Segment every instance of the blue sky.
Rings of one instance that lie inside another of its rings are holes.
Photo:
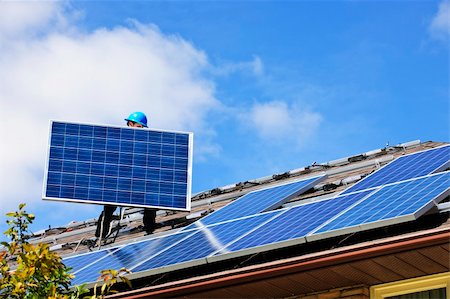
[[[0,176],[3,183],[0,188],[1,214],[14,209],[20,201],[38,216],[33,230],[57,226],[98,216],[101,206],[41,201],[41,192],[49,119],[58,119],[120,125],[131,111],[142,110],[148,114],[151,126],[164,129],[191,130],[195,135],[193,191],[197,192],[339,158],[394,144],[417,140],[449,141],[449,1],[167,1],[81,1],[77,2],[0,2],[0,114],[3,119]],[[0,229],[5,230],[4,217],[0,216]]]

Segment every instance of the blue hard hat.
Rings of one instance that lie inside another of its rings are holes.
[[[130,121],[141,124],[142,126],[147,127],[147,119],[146,115],[142,112],[133,112],[135,113],[131,113],[128,118],[125,119],[125,121]]]

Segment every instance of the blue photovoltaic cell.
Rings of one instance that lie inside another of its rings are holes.
[[[80,269],[81,264],[78,260],[77,263],[71,263],[75,265],[73,272],[75,272],[74,284],[78,284],[96,281],[100,274],[100,271],[106,269],[117,269],[125,268],[130,269],[137,264],[151,257],[161,251],[168,248],[172,245],[194,232],[190,232],[178,233],[158,238],[146,240],[141,242],[127,245],[116,250],[113,252],[96,258],[95,262],[78,272],[77,269]],[[94,253],[81,256],[82,258],[83,264],[93,260]],[[67,263],[65,259],[63,263]]]
[[[275,208],[280,206],[291,198],[311,188],[325,178],[325,176],[318,176],[298,181],[289,183],[251,192],[235,200],[224,207],[210,214],[198,221],[202,223],[202,225],[208,225],[255,214]],[[196,227],[195,222],[184,229],[188,229]]]
[[[137,266],[130,269],[134,272],[139,272],[188,261],[204,258],[216,251],[224,248],[226,244],[249,231],[278,214],[281,211],[275,211],[267,213],[261,214],[252,217],[244,218],[205,227],[202,227],[198,232],[167,250]]]
[[[311,203],[290,208],[279,216],[263,225],[247,235],[228,246],[227,249],[231,251],[235,251],[247,248],[255,247],[278,242],[304,237],[310,232],[327,221],[331,218],[374,191],[370,190],[351,194]]]
[[[72,268],[71,273],[74,273],[85,267],[90,264],[104,257],[118,249],[120,247],[113,247],[115,248],[111,248],[99,251],[92,252],[90,253],[73,256],[63,259],[63,263],[68,267]],[[99,273],[97,273],[97,278],[99,275]]]
[[[398,158],[380,169],[344,191],[342,194],[348,193],[371,188],[387,184],[401,181],[434,173],[435,171],[439,170],[446,165],[448,165],[450,158],[450,145],[432,149],[403,156]]]
[[[427,176],[385,186],[365,199],[364,200],[318,230],[313,234],[319,234],[324,232],[352,227],[408,215],[413,215],[418,212],[424,207],[440,195],[449,190],[450,186],[450,172],[446,172],[433,175]]]
[[[161,131],[123,127],[117,127],[58,122],[52,122],[50,139],[49,156],[44,185],[43,199],[109,204],[127,206],[150,207],[185,210],[189,210],[190,206],[191,163],[192,139],[191,133]]]

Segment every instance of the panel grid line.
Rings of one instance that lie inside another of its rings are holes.
[[[446,192],[449,188],[449,172],[446,172],[422,177],[384,186],[356,206],[339,217],[329,222],[316,232],[317,233],[366,224],[399,217],[405,215],[412,215],[418,211],[436,198],[441,194]],[[414,209],[395,210],[395,206],[410,204]],[[438,190],[439,194],[433,194],[434,190]],[[402,192],[407,189],[407,196]],[[389,210],[387,214],[381,212]],[[365,218],[367,217],[370,212],[370,218]]]
[[[373,173],[364,178],[360,181],[340,193],[343,194],[355,191],[374,188],[380,186],[421,176],[434,173],[449,165],[450,153],[450,145],[445,145],[440,147],[430,149],[401,156],[389,163],[385,165]]]
[[[264,225],[259,227],[242,238],[240,238],[229,244],[227,249],[233,251],[247,250],[261,246],[265,247],[269,246],[273,247],[284,246],[288,243],[298,243],[302,240],[306,240],[306,236],[317,227],[334,215],[349,206],[359,201],[370,193],[370,191],[363,191],[352,194],[333,197],[288,208],[285,212],[268,222]]]
[[[231,219],[239,218],[245,216],[259,213],[273,209],[280,206],[285,202],[303,192],[311,188],[326,178],[326,174],[317,176],[268,187],[263,189],[253,191],[246,194],[233,201],[220,209],[198,220],[207,225],[222,222]],[[187,229],[195,227],[194,223],[184,228]]]
[[[193,231],[185,237],[172,244],[167,247],[162,249],[150,257],[141,261],[138,263],[132,266],[131,266],[129,270],[133,270],[141,265],[155,257],[177,245],[187,239],[193,236],[198,233],[200,232],[196,231]]]
[[[374,193],[378,191],[379,188],[375,188],[377,189],[359,191],[347,194],[339,195],[338,195],[333,198],[337,198],[341,196],[345,196],[358,194],[362,194],[363,192],[367,192],[363,197],[348,207],[341,211],[337,214],[330,218],[326,221],[310,232],[306,235],[311,235],[315,233],[315,232],[319,230],[328,223],[331,222],[355,207],[356,206]]]
[[[283,214],[287,212],[290,208],[285,208],[285,209],[267,212],[265,213],[274,213],[274,216],[270,218],[264,222],[254,227],[254,228],[247,232],[243,234],[239,237],[229,242],[222,248],[210,254],[209,256],[213,256],[219,254],[231,252],[228,249],[229,246],[234,243],[244,238],[250,234],[254,231],[272,221],[279,217]],[[210,226],[214,226],[214,223],[213,225]]]
[[[188,211],[190,209],[192,153],[192,133],[169,131],[159,131],[152,129],[138,129],[134,128],[59,122],[51,121],[48,158],[42,199],[140,207],[159,208]]]
[[[100,255],[101,253],[108,252],[108,253],[92,262],[87,264],[76,270],[71,274],[76,274],[81,271],[87,268],[93,264],[105,258],[109,255],[110,255],[124,246],[123,245],[121,246],[111,248],[107,248],[101,251],[90,252],[83,254],[78,255],[65,258],[63,261],[65,264],[69,265],[71,264],[67,262],[71,260],[72,259],[76,259],[85,256],[93,255],[97,254]]]

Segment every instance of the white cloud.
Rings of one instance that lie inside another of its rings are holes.
[[[0,148],[0,214],[16,207],[18,202],[29,201],[37,202],[41,197],[41,187],[47,140],[49,119],[57,119],[95,123],[123,124],[123,118],[133,111],[140,110],[146,112],[152,127],[196,131],[196,148],[205,144],[204,153],[220,150],[213,142],[214,130],[207,125],[206,118],[209,112],[219,108],[220,104],[214,97],[215,86],[213,82],[201,76],[201,72],[209,66],[206,55],[178,36],[163,35],[155,26],[135,23],[127,27],[117,27],[113,29],[100,29],[87,33],[77,32],[75,26],[66,19],[58,2],[16,2],[6,5],[1,1],[0,41],[2,54],[0,58],[0,114],[3,124],[0,128],[1,143]],[[46,27],[56,19],[65,26],[56,26],[54,30],[42,31],[38,34],[28,34]],[[9,13],[15,13],[16,19],[1,19]],[[14,33],[14,39],[9,33],[2,36],[2,32]]]
[[[430,32],[433,37],[437,39],[441,39],[446,40],[450,35],[450,0],[443,0],[439,5],[438,11],[433,18],[429,27]]]
[[[271,102],[254,104],[246,114],[241,115],[241,119],[257,133],[259,137],[267,141],[283,141],[283,143],[290,141],[297,145],[302,145],[309,136],[316,131],[322,120],[322,116],[318,113],[306,110],[295,104],[291,105],[282,101],[273,101]]]
[[[257,77],[264,75],[264,66],[262,61],[259,56],[254,56],[252,60],[248,61],[236,62],[231,62],[223,63],[216,67],[212,68],[212,74],[220,76],[227,76],[236,73],[250,74]]]
[[[39,31],[49,26],[58,27],[62,26],[66,24],[66,18],[63,14],[63,2],[47,1],[0,1],[0,35],[13,39],[17,36],[21,36]]]
[[[252,66],[253,72],[255,75],[259,76],[263,75],[264,71],[264,67],[262,61],[259,57],[256,56],[252,62]]]

